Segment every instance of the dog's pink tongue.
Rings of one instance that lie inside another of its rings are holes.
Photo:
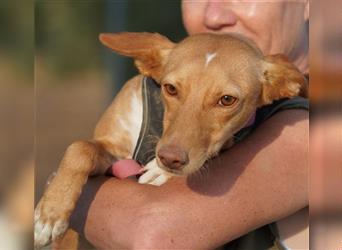
[[[137,175],[141,173],[142,173],[142,166],[139,164],[134,160],[128,159],[123,159],[125,160],[120,160],[116,162],[112,165],[112,174],[116,177],[120,179],[124,179],[128,177]]]

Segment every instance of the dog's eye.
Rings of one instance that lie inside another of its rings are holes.
[[[171,84],[164,84],[164,86],[163,84],[164,88],[169,95],[173,95],[172,96],[177,94],[177,90],[176,87]]]
[[[218,103],[220,104],[218,105],[227,106],[231,106],[236,103],[237,99],[238,98],[229,95],[225,95],[221,97]]]

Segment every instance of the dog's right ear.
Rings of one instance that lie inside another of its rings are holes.
[[[117,53],[126,56],[131,57],[135,59],[135,64],[141,74],[152,77],[157,81],[159,81],[165,64],[169,53],[176,44],[172,42],[167,38],[157,33],[149,33],[143,32],[139,33],[127,32],[123,32],[121,33],[104,33],[100,34],[99,38],[102,43]]]
[[[262,90],[260,102],[261,106],[269,104],[276,100],[283,98],[290,98],[301,95],[301,96],[306,97],[307,91],[307,81],[303,74],[291,63],[288,60],[285,56],[278,54],[276,55],[266,56],[262,63],[262,72],[261,76]]]

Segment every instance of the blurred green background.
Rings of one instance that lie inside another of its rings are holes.
[[[123,59],[114,55],[100,44],[98,40],[98,34],[102,32],[138,31],[157,32],[166,35],[172,40],[177,41],[185,37],[185,32],[182,25],[179,0],[168,0],[164,1],[152,0],[100,1],[50,1],[37,1],[35,7],[35,37],[36,53],[39,57],[44,59],[48,71],[61,77],[65,77],[87,70],[104,69],[103,62],[107,70],[120,71],[120,76],[115,76],[116,84],[121,84],[119,83],[136,73],[131,60]]]
[[[32,77],[32,62],[34,50],[34,31],[33,12],[34,8],[30,1],[19,0],[21,1],[0,1],[0,28],[1,32],[0,41],[0,58],[3,62],[6,60],[8,64],[13,63],[12,67],[24,74],[28,77]]]

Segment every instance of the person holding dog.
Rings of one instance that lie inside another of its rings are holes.
[[[308,112],[304,109],[289,109],[275,114],[262,124],[248,137],[227,151],[224,152],[210,162],[210,170],[205,178],[190,181],[185,178],[173,178],[164,185],[157,187],[146,185],[138,185],[135,181],[101,177],[90,179],[84,191],[71,221],[71,226],[84,235],[95,247],[108,249],[129,248],[152,249],[208,248],[212,249],[230,242],[225,249],[268,249],[272,247],[284,248],[281,242],[277,242],[277,228],[267,225],[287,217],[296,216],[302,220],[305,216],[305,208],[308,204]],[[184,0],[182,4],[183,22],[189,34],[206,32],[223,33],[239,33],[254,41],[261,49],[265,55],[272,54],[285,54],[305,75],[308,71],[308,34],[309,4],[307,0],[300,2],[277,1],[271,2],[191,1]],[[305,219],[303,223],[297,227],[297,231],[305,226]]]

